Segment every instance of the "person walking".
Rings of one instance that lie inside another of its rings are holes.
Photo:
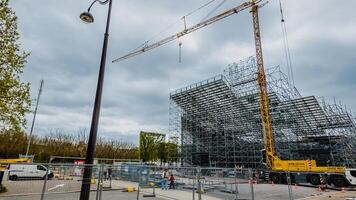
[[[103,180],[107,180],[107,171],[105,169],[103,175]]]
[[[175,184],[174,183],[175,179],[172,173],[169,178],[170,183],[169,184],[169,189],[175,189]]]
[[[112,170],[111,166],[110,166],[107,171],[108,173],[108,179],[106,179],[111,181],[112,179]]]
[[[163,190],[167,190],[168,188],[167,182],[168,174],[167,170],[165,168],[162,173],[161,190],[162,189]]]

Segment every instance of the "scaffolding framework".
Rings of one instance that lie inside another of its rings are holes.
[[[171,136],[180,138],[180,142],[182,162],[185,165],[195,165],[215,167],[232,167],[236,165],[255,168],[265,168],[261,162],[263,145],[257,79],[257,68],[254,56],[228,66],[223,73],[208,79],[174,91],[170,93],[170,113],[169,126]],[[272,125],[277,153],[282,159],[315,159],[319,165],[340,165],[348,167],[356,167],[356,141],[356,134],[355,121],[350,111],[340,104],[335,103],[326,103],[325,99],[312,96],[302,97],[296,88],[291,86],[286,75],[277,67],[267,69],[266,74],[267,78],[270,110],[272,119]]]

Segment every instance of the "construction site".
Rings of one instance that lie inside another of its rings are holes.
[[[257,68],[255,58],[251,57],[230,65],[219,75],[176,90],[170,94],[170,130],[172,134],[180,138],[182,158],[182,164],[190,166],[228,167],[241,166],[258,169],[265,167],[262,163],[263,136],[261,124],[261,118],[257,78]],[[356,167],[356,137],[355,118],[345,106],[337,102],[329,103],[323,98],[312,96],[302,96],[298,90],[288,80],[287,75],[282,72],[279,66],[266,69],[267,82],[272,126],[277,154],[285,160],[298,160],[315,159],[320,166],[337,166]]]
[[[155,127],[148,120],[164,121],[160,115],[155,97],[151,92],[164,91],[163,99],[169,91],[160,87],[167,82],[150,77],[147,82],[146,73],[155,73],[151,70],[141,71],[143,79],[133,79],[125,68],[134,68],[136,64],[129,63],[119,70],[130,82],[124,90],[106,90],[120,95],[106,102],[104,126],[99,129],[99,122],[109,35],[112,0],[93,0],[88,9],[79,15],[83,23],[94,23],[94,18],[90,11],[95,2],[102,5],[109,4],[90,130],[86,136],[85,128],[76,138],[62,134],[40,140],[32,135],[43,84],[41,80],[29,136],[23,134],[27,143],[26,154],[18,157],[0,159],[0,199],[21,199],[25,200],[40,199],[79,199],[83,200],[96,199],[185,199],[214,200],[218,199],[285,200],[301,199],[320,200],[328,199],[341,200],[356,200],[356,116],[348,105],[341,103],[342,95],[333,99],[305,94],[295,86],[292,61],[281,0],[276,1],[282,34],[276,41],[284,45],[272,45],[268,39],[267,56],[263,56],[263,42],[259,13],[260,9],[271,2],[266,0],[249,0],[217,12],[226,1],[210,0],[186,14],[135,49],[113,59],[110,63],[117,63],[155,49],[174,41],[178,42],[178,63],[182,64],[182,42],[181,38],[234,15],[244,12],[249,14],[250,26],[252,43],[235,49],[247,49],[249,57],[237,57],[234,63],[219,48],[216,60],[208,60],[206,55],[200,56],[205,62],[198,62],[199,67],[209,65],[228,65],[213,76],[203,80],[192,80],[204,76],[186,76],[198,71],[185,71],[177,67],[181,80],[195,83],[173,90],[169,94],[169,114],[168,132],[161,132],[140,130],[138,147],[97,136],[107,131],[108,136],[124,128],[124,140],[129,140],[127,132],[144,127]],[[264,63],[276,63],[270,49],[281,52],[285,57],[286,65],[269,66]],[[200,21],[190,26],[192,14],[215,5]],[[130,97],[127,105],[123,105],[122,92],[129,92],[124,96],[130,96],[137,92],[140,101]],[[168,30],[178,24],[184,28],[177,32],[160,37]],[[127,120],[145,112],[148,116],[139,122]],[[49,162],[39,162],[35,160],[35,154],[49,157]],[[161,57],[156,57],[153,64],[166,66]],[[118,110],[122,105],[134,108],[128,113]],[[153,99],[148,109],[136,105],[150,103],[149,96]],[[124,123],[113,120],[118,112]],[[189,59],[184,69],[195,65]],[[114,75],[109,80],[118,80],[124,77]],[[67,95],[71,101],[75,92],[69,91]],[[22,144],[17,140],[10,140],[15,146]],[[76,118],[65,120],[77,121],[80,115],[72,115]],[[47,117],[57,120],[58,115],[48,115]],[[38,152],[30,154],[30,145]],[[152,84],[158,87],[140,87],[140,83],[145,86]],[[130,17],[125,13],[125,26]],[[76,83],[86,84],[75,77]],[[143,60],[144,66],[153,65]],[[223,49],[231,50],[228,43]],[[117,154],[124,155],[128,158],[119,158]],[[276,34],[273,29],[267,36]],[[353,93],[347,88],[347,95]],[[63,126],[59,121],[52,122]],[[147,15],[142,15],[145,22]],[[87,105],[81,112],[86,112]],[[86,116],[82,118],[85,124]]]
[[[287,75],[282,72],[280,67],[265,66],[264,61],[259,13],[259,9],[265,6],[269,2],[252,0],[245,2],[210,18],[206,19],[191,27],[187,27],[186,18],[189,14],[181,18],[184,24],[184,30],[150,44],[146,43],[130,52],[114,60],[114,63],[136,56],[159,47],[228,17],[246,10],[250,10],[252,21],[255,55],[238,62],[230,64],[222,73],[213,77],[176,90],[170,93],[170,107],[169,126],[170,134],[180,146],[180,165],[190,167],[196,167],[250,168],[256,171],[262,170],[261,174],[268,181],[279,183],[294,182],[298,179],[316,186],[324,182],[339,187],[356,184],[356,159],[355,155],[356,140],[355,118],[347,107],[335,101],[330,103],[324,99],[313,96],[302,96],[294,84],[293,68],[288,43],[287,33],[281,1],[279,3],[285,58],[288,71]],[[181,62],[181,47],[183,43],[179,42],[179,62]],[[193,11],[194,12],[209,4],[208,3]]]

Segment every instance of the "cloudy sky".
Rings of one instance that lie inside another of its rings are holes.
[[[168,132],[169,102],[169,92],[173,90],[218,74],[229,64],[254,54],[254,44],[250,12],[246,11],[232,16],[165,46],[119,63],[111,63],[112,60],[139,46],[145,41],[153,37],[154,41],[182,29],[184,24],[179,18],[211,0],[182,0],[178,1],[168,0],[114,0],[113,7],[105,80],[99,129],[99,135],[108,138],[115,138],[137,143],[137,134],[141,130]],[[18,17],[22,48],[31,52],[22,79],[31,83],[32,98],[36,97],[40,81],[43,78],[45,82],[41,98],[35,130],[35,134],[43,135],[58,129],[73,133],[90,125],[101,52],[107,7],[98,4],[93,7],[91,12],[95,18],[95,24],[85,24],[80,21],[79,14],[87,8],[91,1],[85,0],[64,0],[58,1],[50,0],[13,1],[9,2]],[[293,65],[296,86],[303,96],[313,95],[323,96],[332,101],[334,96],[349,108],[356,112],[356,78],[356,15],[354,11],[356,1],[341,2],[337,0],[282,0],[283,5]],[[285,71],[285,64],[278,1],[272,0],[260,10],[260,19],[263,41],[264,58],[266,66],[281,65]],[[187,26],[195,25],[223,0],[217,0],[209,6],[187,17]],[[214,14],[236,6],[244,1],[238,0],[228,0]],[[182,42],[182,63],[178,63],[178,42]],[[170,26],[169,30],[155,37],[160,32]],[[33,115],[28,115],[29,123]]]

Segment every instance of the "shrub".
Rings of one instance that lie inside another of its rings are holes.
[[[4,193],[7,192],[7,188],[5,186],[1,185],[0,186],[0,193]]]

